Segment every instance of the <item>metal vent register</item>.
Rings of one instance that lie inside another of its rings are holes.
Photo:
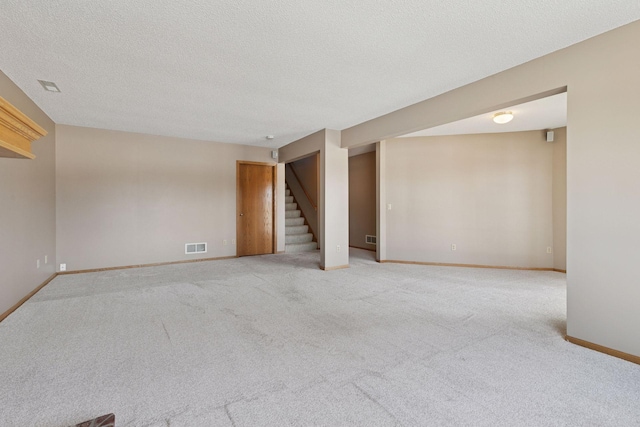
[[[185,244],[185,254],[191,254],[206,253],[207,251],[207,243],[187,243],[189,244]]]

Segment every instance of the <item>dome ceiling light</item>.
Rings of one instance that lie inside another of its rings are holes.
[[[502,112],[496,113],[493,117],[493,121],[498,124],[505,124],[509,122],[514,118],[513,113],[509,111],[510,112]]]

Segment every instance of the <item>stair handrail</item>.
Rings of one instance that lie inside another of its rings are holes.
[[[298,208],[301,212],[301,216],[305,219],[305,224],[309,226],[309,230],[312,234],[314,239],[319,242],[318,238],[318,211],[314,207],[310,199],[304,194],[304,190],[297,176],[294,172],[290,163],[285,165],[285,180],[291,193],[298,205]]]
[[[317,206],[316,204],[310,196],[302,181],[300,179],[298,174],[297,173],[293,164],[289,164],[291,167],[291,171],[292,171],[304,193],[314,210],[317,211]]]

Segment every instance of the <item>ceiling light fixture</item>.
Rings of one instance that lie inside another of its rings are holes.
[[[37,81],[42,85],[44,89],[51,92],[55,92],[59,93],[61,92],[60,90],[54,82],[39,80]]]
[[[513,113],[509,111],[510,112],[502,112],[496,113],[493,117],[493,121],[498,124],[505,124],[509,122],[514,118]]]
[[[274,138],[274,136],[272,135],[267,135],[266,138],[268,140],[273,140]]]

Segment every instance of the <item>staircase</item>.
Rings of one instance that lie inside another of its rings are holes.
[[[297,209],[297,204],[287,185],[285,193],[285,252],[290,253],[305,252],[317,250],[317,242],[313,242],[313,234],[309,232],[309,227],[305,223],[305,219],[301,214],[301,210]]]

